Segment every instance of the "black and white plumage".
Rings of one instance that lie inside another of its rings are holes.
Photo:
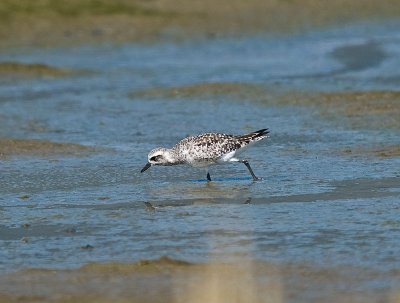
[[[153,165],[169,165],[188,164],[194,167],[207,167],[214,164],[220,164],[232,162],[239,162],[244,163],[252,176],[254,180],[259,180],[253,172],[247,160],[241,160],[236,157],[239,154],[247,147],[263,139],[268,137],[269,129],[262,129],[248,134],[238,136],[219,133],[207,133],[196,136],[190,136],[178,142],[175,146],[170,149],[164,148],[157,148],[152,150],[148,155],[148,162],[141,171],[142,173]],[[207,180],[211,181],[210,175],[207,169]]]

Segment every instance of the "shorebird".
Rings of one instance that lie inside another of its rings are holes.
[[[207,133],[196,136],[190,136],[178,142],[175,146],[170,149],[160,147],[151,150],[148,156],[148,162],[141,171],[141,174],[153,165],[161,165],[166,166],[184,164],[188,164],[194,167],[205,167],[207,172],[207,180],[212,181],[208,169],[209,166],[215,164],[223,164],[233,162],[238,162],[242,163],[246,166],[254,181],[261,180],[254,173],[248,161],[239,159],[236,156],[242,152],[247,147],[263,139],[268,137],[269,129],[262,129],[248,134],[238,136],[221,133]]]

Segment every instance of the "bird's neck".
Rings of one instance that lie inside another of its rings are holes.
[[[166,149],[164,155],[164,156],[167,161],[168,162],[164,165],[177,165],[182,163],[180,158],[179,157],[178,153],[173,149]]]
[[[172,148],[173,149],[167,149],[166,152],[166,157],[168,161],[168,165],[177,165],[185,163],[184,160],[176,150]]]

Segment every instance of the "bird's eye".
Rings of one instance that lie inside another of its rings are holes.
[[[150,161],[154,161],[155,163],[157,161],[162,157],[159,155],[155,156],[154,156],[150,158]]]

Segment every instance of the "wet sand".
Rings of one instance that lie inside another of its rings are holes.
[[[364,289],[360,290],[360,285],[381,278],[382,273],[374,272],[373,270],[354,267],[314,267],[307,264],[275,264],[257,261],[228,262],[192,263],[162,257],[156,260],[144,260],[134,263],[95,263],[86,265],[78,269],[68,270],[33,269],[0,276],[0,302],[111,302],[163,302],[167,303],[194,302],[268,302],[272,303],[289,302],[361,302],[365,303],[374,302],[398,303],[400,299],[399,289],[382,288]],[[392,271],[385,274],[388,279],[400,279],[400,272]]]
[[[34,2],[27,0],[20,1],[6,0],[0,3],[0,40],[0,46],[33,46],[66,45],[109,41],[120,42],[137,41],[176,40],[196,37],[214,37],[220,35],[233,35],[260,32],[290,32],[358,20],[367,20],[400,16],[400,7],[397,0],[385,0],[377,2],[373,0],[359,0],[350,2],[345,0],[327,1],[310,0],[306,1],[262,1],[258,0],[244,1],[234,0],[190,2],[175,0],[141,1],[112,1],[108,0],[94,1],[87,0],[81,1],[46,1]]]

